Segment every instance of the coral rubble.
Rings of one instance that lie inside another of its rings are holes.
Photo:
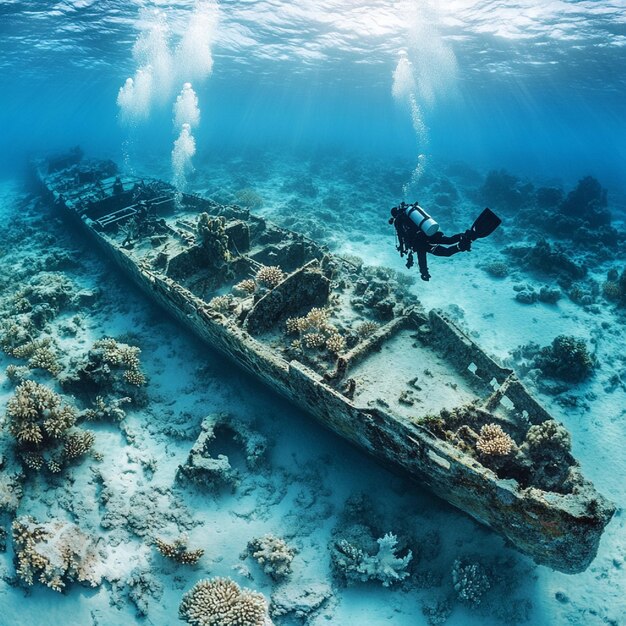
[[[28,585],[32,585],[36,580],[57,591],[62,591],[66,584],[74,581],[88,584],[93,587],[97,586],[101,583],[102,575],[98,568],[101,556],[96,548],[95,540],[81,531],[78,527],[71,523],[56,521],[41,523],[30,517],[20,517],[13,522],[12,533],[15,548],[16,570],[19,578]]]

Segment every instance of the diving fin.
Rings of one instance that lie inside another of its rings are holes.
[[[501,223],[501,219],[488,208],[485,208],[480,215],[476,218],[470,230],[472,239],[473,240],[486,237],[492,233]]]

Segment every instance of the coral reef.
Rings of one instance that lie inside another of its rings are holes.
[[[179,614],[180,618],[193,626],[269,626],[268,603],[262,594],[246,589],[242,589],[231,579],[223,578],[201,579],[184,595],[179,608]]]
[[[273,580],[278,581],[287,577],[291,572],[291,563],[296,552],[294,548],[290,546],[282,539],[271,534],[267,534],[262,537],[251,540],[247,546],[247,553],[259,563],[262,567],[264,572],[270,576]]]
[[[532,202],[532,197],[534,190],[533,185],[529,183],[524,183],[514,176],[503,170],[493,170],[488,173],[484,183],[478,192],[481,202],[497,211],[502,210],[514,211]]]
[[[474,563],[466,563],[458,559],[454,563],[452,571],[452,579],[453,585],[459,599],[463,602],[473,607],[480,605],[483,596],[491,587],[491,583],[484,568],[480,564]]]
[[[515,264],[526,270],[557,277],[569,283],[573,280],[584,278],[587,273],[586,268],[572,261],[563,247],[557,244],[551,244],[544,239],[539,239],[534,246],[524,245],[509,246],[503,250]]]
[[[234,303],[232,297],[227,295],[221,295],[213,298],[208,303],[211,308],[221,313],[227,313],[231,307]]]
[[[391,533],[387,533],[381,538],[377,539],[378,549],[377,554],[369,554],[363,549],[343,539],[336,542],[332,555],[334,569],[340,573],[347,583],[359,581],[378,580],[386,587],[405,579],[410,574],[406,569],[412,558],[412,553],[410,549],[404,557],[396,556],[397,537]]]
[[[571,336],[559,335],[553,341],[551,345],[541,348],[534,361],[535,366],[539,368],[545,376],[552,378],[574,383],[581,382],[591,375],[596,365],[596,359],[588,350],[584,341]]]
[[[96,549],[94,539],[84,533],[76,526],[68,522],[53,521],[41,524],[31,517],[20,517],[13,522],[12,535],[15,549],[16,571],[20,579],[28,585],[33,585],[36,580],[59,592],[70,582],[82,582],[94,587],[100,585],[102,577],[98,567],[101,556]]]
[[[95,402],[97,397],[109,402],[113,399],[129,398],[136,406],[144,406],[147,402],[147,395],[145,390],[146,378],[142,371],[139,358],[141,351],[138,347],[129,345],[111,338],[103,338],[95,342],[84,358],[72,363],[71,371],[60,380],[63,389],[75,394],[89,402]]]
[[[204,549],[189,550],[187,546],[188,544],[188,536],[184,533],[171,544],[157,537],[154,542],[157,549],[162,555],[180,564],[193,564],[197,563],[204,553]]]
[[[495,260],[487,263],[481,266],[483,270],[491,276],[497,278],[506,278],[509,274],[509,265],[502,261]]]
[[[51,472],[56,473],[61,471],[65,465],[87,453],[95,442],[92,432],[73,429],[76,419],[76,410],[68,404],[64,403],[61,397],[52,390],[36,382],[27,380],[20,384],[7,404],[7,413],[9,432],[16,438],[18,452],[26,466],[35,470],[41,469],[45,464]]]

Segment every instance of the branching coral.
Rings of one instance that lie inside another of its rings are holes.
[[[238,296],[248,296],[254,294],[256,290],[256,284],[255,280],[251,279],[245,279],[234,285],[233,292]]]
[[[371,321],[365,321],[358,326],[356,330],[359,336],[364,338],[368,337],[378,330],[379,324],[375,322]]]
[[[32,585],[36,580],[59,592],[71,581],[86,582],[95,587],[101,583],[101,576],[97,570],[98,556],[93,539],[81,532],[79,528],[70,523],[58,521],[40,524],[30,517],[20,517],[13,522],[12,531],[18,575],[27,585]]]
[[[334,325],[329,322],[329,313],[328,309],[314,307],[304,317],[290,318],[286,320],[286,330],[288,334],[299,334],[299,339],[291,345],[295,348],[317,349],[327,348],[329,352],[336,355],[343,351],[346,345],[346,339],[338,330]]]
[[[95,398],[99,396],[104,400],[108,400],[110,396],[121,398],[128,398],[138,406],[148,401],[144,388],[146,378],[141,369],[139,357],[141,352],[139,348],[115,340],[111,338],[105,338],[95,342],[93,346],[84,359],[72,366],[68,374],[60,380],[64,389],[90,402],[94,402]]]
[[[374,580],[380,580],[384,586],[389,586],[394,583],[405,579],[410,574],[406,569],[413,557],[410,549],[404,557],[398,557],[396,553],[397,537],[390,532],[377,540],[378,546],[378,553],[373,555],[345,540],[340,540],[336,545],[336,550],[334,554],[334,563],[348,582]]]
[[[514,441],[498,424],[492,423],[482,426],[476,445],[477,450],[481,453],[488,456],[504,456],[509,454],[512,450],[514,446]]]
[[[45,463],[52,472],[59,472],[65,464],[81,456],[90,450],[94,441],[94,435],[88,431],[71,430],[77,417],[75,409],[62,401],[61,397],[49,388],[33,381],[27,380],[20,384],[7,405],[7,417],[9,421],[9,431],[17,440],[19,452],[26,466],[35,470],[41,469]]]
[[[155,538],[155,545],[158,551],[164,556],[181,564],[195,564],[201,558],[204,553],[204,549],[189,550],[187,547],[188,543],[188,536],[184,534],[170,544],[159,538]]]
[[[256,272],[255,279],[256,283],[271,290],[284,280],[285,274],[279,266],[263,266]]]
[[[267,602],[262,594],[245,589],[241,589],[235,582],[227,578],[202,579],[195,584],[193,588],[184,595],[179,608],[179,617],[193,626],[265,626],[269,620]]]
[[[7,404],[7,416],[10,420],[9,429],[12,434],[20,444],[37,447],[42,446],[51,439],[58,439],[75,423],[75,410],[69,405],[63,404],[60,396],[50,389],[33,381],[26,381],[18,386],[14,395]]]
[[[263,571],[275,580],[281,580],[288,576],[291,572],[291,563],[295,554],[295,549],[290,546],[282,539],[270,534],[266,534],[265,536],[251,540],[248,544],[247,549],[249,554],[263,567]]]
[[[546,420],[543,423],[531,426],[526,435],[526,443],[528,447],[530,456],[536,460],[545,456],[554,456],[555,453],[565,454],[569,454],[571,447],[571,436],[564,426],[554,420]]]
[[[225,313],[229,311],[232,301],[232,297],[225,295],[213,297],[208,303],[210,307],[222,313]]]

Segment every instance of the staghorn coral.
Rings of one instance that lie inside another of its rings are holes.
[[[217,578],[200,580],[184,595],[179,608],[179,617],[193,626],[266,626],[269,622],[267,602],[262,594],[246,589],[242,589],[230,578]]]
[[[302,345],[309,349],[314,349],[323,347],[325,345],[326,339],[322,333],[315,332],[313,333],[309,333],[304,335],[302,339]]]
[[[15,551],[16,571],[19,578],[31,587],[36,580],[59,592],[70,582],[74,581],[87,583],[94,587],[101,583],[101,575],[98,571],[97,567],[100,556],[96,550],[93,538],[85,534],[76,526],[68,522],[54,521],[40,524],[33,517],[22,517],[15,520],[12,525],[12,533]]]
[[[256,283],[271,290],[284,280],[285,275],[281,268],[277,266],[263,266],[256,272],[255,279]]]
[[[490,423],[482,426],[480,432],[476,445],[476,449],[482,454],[488,456],[506,456],[513,450],[514,442],[512,438],[506,433],[502,429],[498,424]]]
[[[253,539],[248,543],[247,550],[250,555],[262,566],[264,572],[269,575],[272,579],[277,581],[286,578],[291,572],[291,563],[294,557],[296,550],[291,547],[282,539],[271,534],[267,534],[262,537]]]
[[[28,362],[29,367],[42,369],[47,371],[54,375],[56,375],[62,371],[62,368],[58,361],[57,353],[50,347],[50,340],[44,340],[33,352]]]
[[[336,355],[345,349],[346,343],[346,339],[329,320],[330,313],[328,309],[314,307],[304,317],[290,318],[286,320],[286,330],[287,334],[299,334],[298,343],[293,342],[291,346],[295,349],[300,349],[305,348],[311,350],[315,350],[323,348],[327,348],[330,353]]]
[[[477,606],[481,603],[482,595],[491,588],[491,583],[483,567],[479,564],[475,564],[465,563],[458,559],[454,563],[452,571],[452,579],[453,585],[459,599],[463,602],[473,607]]]
[[[188,542],[188,536],[183,534],[171,544],[170,544],[159,538],[155,538],[154,542],[157,549],[162,555],[181,564],[195,564],[201,558],[204,553],[204,549],[188,550],[187,546]]]
[[[62,403],[61,397],[50,389],[33,381],[25,381],[17,387],[15,394],[9,401],[7,405],[7,416],[9,420],[9,431],[17,440],[19,444],[37,447],[52,439],[58,439],[75,423],[75,411],[71,406]]]
[[[9,364],[5,371],[7,378],[14,384],[18,384],[24,381],[30,372],[29,368],[25,366],[18,366],[14,364]]]
[[[71,434],[65,439],[64,446],[64,460],[69,461],[75,459],[89,452],[94,444],[95,438],[92,432],[88,431],[83,431]]]

